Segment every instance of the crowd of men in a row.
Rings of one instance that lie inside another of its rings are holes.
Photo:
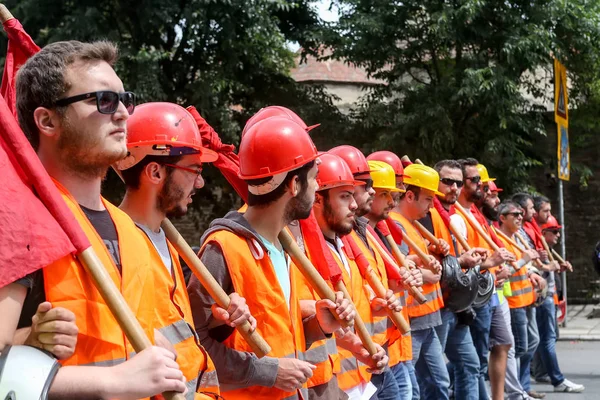
[[[284,107],[267,107],[256,114],[245,126],[237,156],[228,159],[238,167],[237,177],[247,188],[244,208],[213,221],[202,237],[199,258],[231,299],[228,309],[220,308],[195,275],[186,283],[177,251],[160,226],[165,217],[185,215],[196,189],[203,187],[202,164],[218,161],[224,145],[201,134],[208,126],[196,110],[168,103],[147,103],[136,107],[134,94],[125,91],[113,68],[118,53],[109,42],[84,43],[72,41],[50,44],[27,61],[17,76],[17,106],[20,125],[138,321],[155,345],[136,355],[92,280],[77,258],[71,255],[0,289],[0,349],[24,343],[46,350],[62,361],[46,388],[49,398],[144,399],[165,392],[181,392],[189,399],[449,399],[523,399],[544,397],[531,390],[530,375],[562,392],[581,392],[584,388],[562,376],[555,351],[558,272],[572,268],[568,262],[556,260],[550,248],[558,243],[560,226],[552,215],[548,198],[521,193],[500,200],[500,189],[476,159],[442,160],[432,168],[383,150],[366,156],[358,149],[346,144],[321,153],[314,146],[304,121]],[[327,256],[339,268],[340,278],[330,282],[335,298],[323,300],[280,240],[282,234],[289,234],[310,261],[315,255],[309,244],[322,235]],[[101,182],[110,166],[118,170],[127,188],[121,206],[112,205],[101,196]],[[239,327],[248,323],[272,348],[265,357],[257,357]],[[33,387],[24,373],[22,387]]]

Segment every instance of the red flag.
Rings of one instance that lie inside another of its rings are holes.
[[[399,274],[399,272],[396,266],[387,261],[386,257],[382,257],[383,259],[387,274],[389,279],[398,280],[402,280]],[[383,250],[389,257],[393,259],[392,254],[388,250],[385,245],[380,238],[374,228],[367,224],[367,228],[371,233],[375,239],[380,245]],[[386,224],[382,221],[379,222],[384,225]],[[378,226],[379,229],[379,223]]]
[[[234,151],[235,147],[233,145],[223,144],[219,137],[218,133],[212,128],[192,105],[186,108],[192,115],[195,119],[201,133],[204,145],[218,153],[218,160],[213,163],[225,177],[244,201],[247,201],[248,193],[247,183],[239,178],[239,160],[238,156]],[[301,220],[300,224],[303,234],[304,241],[315,267],[325,280],[330,280],[335,284],[342,278],[342,273],[338,265],[333,258],[325,241],[314,215],[311,210],[311,214],[307,220]]]
[[[333,258],[324,238],[323,234],[314,215],[314,211],[312,209],[309,218],[299,221],[305,245],[309,252],[311,260],[318,271],[325,280],[330,280],[334,285],[342,279],[342,272],[338,264]]]
[[[26,33],[21,24],[15,17],[6,21],[3,25],[8,38],[8,46],[5,63],[0,92],[15,117],[16,115],[16,95],[15,91],[16,75],[19,68],[34,54],[41,50],[33,41],[31,37]]]
[[[403,234],[402,230],[391,217],[389,217],[385,220],[385,224],[388,230],[389,234],[391,234],[395,242],[399,245],[402,243],[403,238]],[[384,235],[385,235],[384,231],[380,229]],[[379,223],[378,226],[379,228]]]
[[[350,235],[347,235],[342,238],[347,257],[355,261],[363,278],[366,278],[367,272],[370,267],[368,259],[362,253],[359,247],[354,240]]]
[[[455,208],[453,204],[450,208],[450,210],[446,210],[441,203],[441,202],[436,195],[433,200],[434,208],[437,210],[441,217],[445,225],[449,228],[450,226],[450,218],[455,212]]]
[[[540,228],[535,219],[530,220],[532,221],[523,222],[523,228],[526,233],[533,242],[536,250],[545,250],[542,240],[542,232]]]
[[[0,288],[75,251],[80,252],[91,246],[77,223],[16,121],[4,99],[0,95],[0,170],[2,171],[4,184],[0,193],[0,265]]]
[[[504,243],[499,239],[497,235],[493,229],[489,229],[489,225],[487,220],[478,208],[473,204],[470,209],[472,214],[479,223],[486,231],[492,240],[497,245],[501,248],[505,247]]]

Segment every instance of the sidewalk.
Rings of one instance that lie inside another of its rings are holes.
[[[595,306],[587,304],[589,305],[573,305],[568,306],[567,315],[567,328],[560,327],[559,340],[568,341],[576,340],[585,341],[600,341],[600,310],[596,305],[596,318],[588,319],[587,316],[593,311]]]

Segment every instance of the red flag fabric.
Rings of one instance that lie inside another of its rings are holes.
[[[389,217],[385,220],[385,224],[388,230],[389,234],[391,234],[394,240],[397,244],[401,244],[403,239],[403,234],[402,230],[391,217]],[[382,234],[383,232],[385,236],[385,234],[382,229]]]
[[[441,203],[441,202],[436,195],[433,200],[434,208],[437,210],[441,217],[445,225],[449,228],[450,226],[450,217],[455,213],[455,209],[454,205],[450,206],[450,210],[446,210]]]
[[[27,59],[41,50],[34,42],[30,36],[26,33],[21,24],[16,18],[6,21],[3,25],[4,29],[8,37],[8,46],[5,63],[0,92],[15,117],[16,115],[16,95],[15,91],[16,75],[20,67],[25,63]]]
[[[73,252],[86,250],[90,244],[64,202],[54,184],[18,125],[4,98],[0,96],[0,170],[2,171],[4,184],[0,193],[0,265],[0,288]]]
[[[309,252],[311,260],[313,264],[320,274],[325,280],[329,280],[334,284],[338,283],[342,278],[342,272],[339,266],[335,261],[325,241],[324,237],[314,214],[314,210],[311,210],[310,216],[306,219],[299,221],[305,245]]]
[[[540,228],[535,219],[531,219],[533,220],[527,222],[523,221],[523,228],[529,237],[533,242],[536,250],[543,250],[545,249],[543,245],[542,238],[542,232]]]
[[[354,240],[350,235],[345,235],[342,239],[347,256],[355,261],[363,278],[367,277],[367,272],[370,266],[368,260],[361,251],[359,247]]]
[[[383,259],[387,274],[389,279],[396,280],[402,280],[402,279],[396,266],[387,261],[386,257],[382,257]],[[387,249],[385,245],[378,235],[374,228],[367,224],[367,228],[371,233],[375,239],[380,245],[383,250],[387,255],[393,259],[392,255]],[[386,224],[382,221],[380,221],[384,225]]]
[[[227,144],[223,144],[218,134],[199,113],[194,106],[188,106],[186,109],[190,112],[196,121],[202,137],[203,145],[218,153],[219,158],[212,164],[217,167],[241,198],[246,202],[248,195],[248,188],[246,183],[238,177],[239,167],[239,160],[238,156],[235,152],[235,146]]]
[[[239,178],[239,160],[238,155],[234,152],[235,148],[233,145],[223,144],[218,134],[197,111],[195,107],[191,106],[186,108],[192,115],[196,121],[202,136],[203,145],[218,153],[218,159],[213,163],[220,171],[244,201],[247,201],[248,195],[248,190],[246,182]],[[319,227],[313,212],[311,210],[311,214],[308,219],[299,221],[303,234],[304,241],[315,267],[325,280],[329,280],[334,284],[338,282],[342,279],[342,273],[339,267],[333,258],[325,241],[322,232]]]
[[[492,240],[497,245],[501,248],[505,247],[504,243],[499,239],[496,233],[493,229],[489,229],[489,225],[487,220],[478,208],[473,204],[470,209],[472,214],[479,223],[486,231]]]

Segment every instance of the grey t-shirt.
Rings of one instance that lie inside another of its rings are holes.
[[[171,275],[172,269],[172,260],[164,230],[160,227],[158,232],[154,232],[153,230],[146,226],[141,224],[135,223],[148,237],[152,243],[159,254],[165,266]]]

